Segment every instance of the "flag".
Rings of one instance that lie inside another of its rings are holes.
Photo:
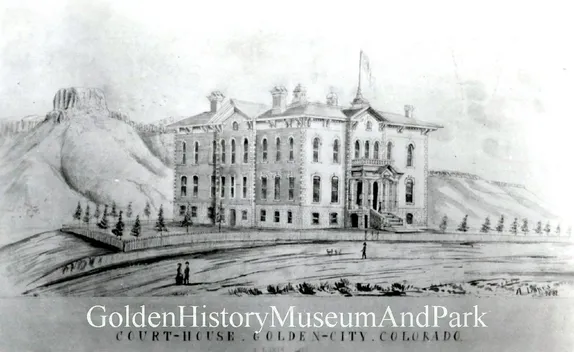
[[[360,75],[362,71],[366,74],[366,78],[368,81],[370,87],[374,87],[374,82],[370,65],[369,59],[365,53],[361,50],[360,55]]]

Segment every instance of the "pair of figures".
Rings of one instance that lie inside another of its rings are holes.
[[[189,266],[189,262],[185,262],[186,268],[185,266],[184,272],[182,275],[181,268],[182,264],[178,262],[177,268],[177,272],[175,280],[176,281],[176,285],[188,285],[189,283],[190,270]]]

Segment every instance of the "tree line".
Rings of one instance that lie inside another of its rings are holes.
[[[505,231],[505,219],[504,215],[501,215],[496,225],[491,224],[490,217],[486,217],[480,228],[480,233],[485,233],[496,232],[501,233]],[[525,235],[529,234],[531,230],[528,219],[522,219],[520,222],[518,218],[514,218],[508,229],[510,233],[516,235],[520,232]],[[533,229],[532,229],[535,234],[549,236],[552,231],[550,223],[548,220],[543,227],[542,221],[538,221]],[[468,219],[468,215],[465,215],[457,227],[457,232],[466,232],[469,230]],[[439,226],[441,232],[446,232],[449,220],[447,216],[444,215]],[[554,233],[556,236],[560,236],[562,230],[560,224],[557,224],[554,229]],[[566,232],[567,235],[571,235],[572,228],[570,225]]]

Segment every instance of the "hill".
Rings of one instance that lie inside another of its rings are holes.
[[[428,179],[429,213],[429,225],[435,228],[446,214],[450,220],[450,226],[457,226],[465,215],[469,216],[468,220],[469,226],[478,229],[488,215],[495,226],[501,214],[505,216],[507,224],[515,218],[529,220],[531,229],[537,221],[547,222],[545,221],[556,222],[557,218],[548,208],[541,199],[521,185],[486,180],[478,176],[454,171],[431,171]]]
[[[150,202],[153,212],[163,203],[167,213],[171,212],[172,170],[150,150],[133,126],[112,116],[106,105],[102,92],[97,90],[71,88],[57,93],[54,99],[54,110],[48,113],[44,120],[31,129],[11,136],[0,143],[0,197],[0,244],[11,242],[33,233],[60,226],[62,222],[72,221],[72,214],[79,200],[83,208],[89,202],[93,212],[96,204],[102,205],[116,202],[118,207],[125,209],[129,202],[133,202],[134,214],[141,213],[146,202]]]

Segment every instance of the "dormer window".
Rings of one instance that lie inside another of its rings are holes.
[[[371,131],[372,129],[372,123],[371,121],[367,121],[366,125],[366,129],[367,131]]]
[[[237,131],[239,129],[239,125],[235,120],[232,125],[232,129],[235,131]]]

